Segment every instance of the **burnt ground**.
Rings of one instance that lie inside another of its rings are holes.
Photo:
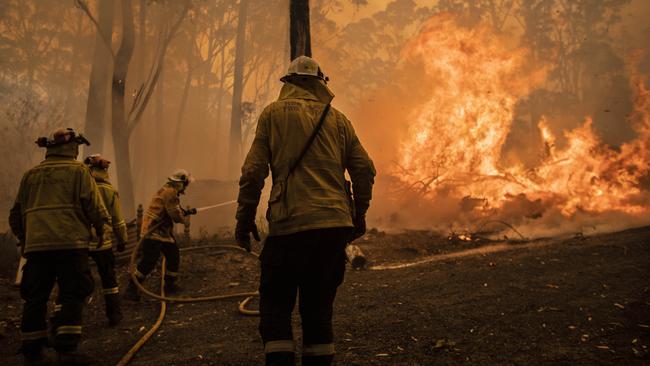
[[[585,237],[547,239],[532,243],[507,243],[508,251],[443,259],[403,269],[348,271],[336,302],[337,365],[645,365],[649,363],[650,331],[650,227],[616,233]],[[257,318],[238,315],[236,299],[207,303],[171,304],[161,329],[134,358],[132,365],[240,365],[263,364],[262,347],[257,331]],[[254,290],[258,273],[256,260],[240,254],[211,249],[184,252],[182,262],[182,283],[187,293],[201,295]],[[152,300],[124,304],[125,322],[117,328],[107,328],[103,313],[103,303],[97,291],[85,313],[85,331],[82,347],[107,365],[114,364],[153,323],[158,315],[159,303]],[[408,232],[400,234],[373,233],[359,243],[375,265],[411,261],[437,254],[451,253],[496,244],[482,240],[453,240],[426,232]],[[9,279],[3,279],[0,285],[0,356],[3,365],[21,364],[21,357],[13,355],[19,345],[20,298]],[[146,284],[156,289],[157,273]],[[300,322],[296,319],[294,323],[298,339]],[[121,284],[127,279],[121,267]]]

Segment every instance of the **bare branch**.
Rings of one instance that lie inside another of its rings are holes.
[[[179,17],[167,30],[162,32],[161,40],[156,59],[154,63],[147,79],[144,84],[143,94],[138,93],[138,98],[134,102],[129,112],[128,131],[129,135],[137,127],[152,95],[155,89],[163,68],[165,56],[169,45],[171,41],[176,35],[181,24],[188,12],[191,4],[189,0],[187,0]],[[131,118],[134,112],[135,116]]]
[[[101,37],[104,43],[111,55],[114,60],[115,54],[112,48],[112,42],[110,37],[103,32],[98,22],[92,14],[89,8],[84,0],[75,0],[75,5],[84,12],[95,26],[96,30]]]

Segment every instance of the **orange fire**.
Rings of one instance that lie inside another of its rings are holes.
[[[523,195],[528,199],[552,202],[567,218],[579,211],[596,213],[614,211],[636,214],[648,211],[648,192],[643,190],[641,182],[650,175],[650,97],[640,76],[632,75],[636,95],[635,112],[630,118],[638,134],[636,139],[615,149],[603,144],[592,128],[591,118],[587,117],[581,127],[564,132],[567,142],[564,148],[556,148],[556,138],[543,117],[538,125],[542,139],[541,163],[533,169],[516,166],[502,166],[501,153],[512,126],[515,104],[546,80],[546,68],[532,66],[528,50],[524,48],[510,49],[486,25],[469,28],[458,27],[451,16],[441,15],[430,20],[419,35],[405,50],[406,61],[423,65],[424,79],[433,81],[430,99],[411,114],[408,131],[400,146],[399,170],[396,174],[402,182],[421,189],[425,196],[432,199],[441,194],[480,199],[486,202],[486,208],[501,208],[509,197]]]

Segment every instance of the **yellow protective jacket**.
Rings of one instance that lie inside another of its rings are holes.
[[[126,223],[121,213],[121,207],[118,193],[114,187],[110,184],[108,172],[100,168],[91,168],[91,173],[97,184],[103,203],[111,217],[111,226],[105,226],[104,230],[103,241],[100,246],[96,239],[90,244],[90,251],[111,250],[113,243],[113,237],[118,244],[123,243],[125,246],[128,239],[127,234],[127,228]]]
[[[24,253],[55,250],[88,249],[92,236],[91,225],[99,233],[103,233],[103,228],[111,223],[111,219],[103,203],[97,186],[88,168],[70,156],[48,155],[45,160],[25,173],[21,181],[15,204],[10,212],[9,222],[13,232],[22,244]]]
[[[174,223],[183,223],[185,219],[181,209],[179,200],[180,188],[179,184],[168,182],[154,195],[147,210],[144,214],[141,232],[143,238],[165,242],[175,243],[176,241],[173,232]],[[151,232],[148,231],[155,225],[157,225],[155,229]]]
[[[350,174],[357,212],[365,213],[371,199],[375,173],[374,165],[358,139],[350,121],[338,110],[331,108],[316,138],[293,173],[286,179],[290,167],[299,155],[312,133],[326,104],[332,101],[333,95],[323,82],[310,78],[285,83],[280,93],[279,99],[266,107],[260,115],[254,140],[243,165],[239,191],[237,219],[245,219],[246,207],[257,206],[270,167],[273,182],[266,216],[269,223],[269,236],[282,235],[314,229],[338,227],[353,227],[351,207],[346,191],[345,170]]]

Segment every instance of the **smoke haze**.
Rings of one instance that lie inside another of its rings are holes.
[[[369,215],[370,225],[385,229],[435,229],[443,231],[504,230],[496,221],[508,222],[528,237],[611,230],[649,223],[648,128],[647,78],[650,73],[650,54],[644,50],[650,35],[650,3],[640,0],[605,3],[577,1],[564,10],[556,4],[544,8],[539,1],[514,2],[510,8],[495,12],[495,1],[323,0],[310,2],[314,56],[331,80],[335,106],[349,116],[378,169],[376,190]],[[215,204],[236,192],[236,174],[230,169],[229,150],[239,1],[133,1],[134,48],[125,87],[127,115],[133,105],[140,106],[148,89],[152,91],[128,140],[135,202],[144,204],[177,166],[187,169],[203,182],[188,192],[187,203],[195,206]],[[95,58],[97,48],[106,46],[89,14],[100,23],[109,22],[109,43],[114,54],[122,43],[124,16],[118,1],[102,9],[103,0],[86,0],[88,12],[74,2],[8,0],[0,3],[0,127],[2,143],[0,210],[9,211],[22,173],[43,157],[32,141],[60,125],[85,130],[92,73],[107,92],[99,99],[108,106],[100,115],[102,151],[113,162],[112,179],[120,186],[111,126],[110,77],[113,71],[109,57]],[[243,102],[241,112],[243,153],[248,150],[260,110],[277,97],[288,61],[288,2],[249,0],[245,34]],[[233,224],[233,208],[204,216],[193,230],[213,231]],[[581,131],[590,144],[573,168],[553,169],[577,155],[571,138]],[[466,109],[475,116],[453,120],[457,107],[466,105],[482,102],[484,107]],[[493,131],[499,139],[484,140]],[[165,51],[164,38],[173,31]],[[445,172],[433,171],[437,163]],[[479,176],[492,176],[477,183]]]

